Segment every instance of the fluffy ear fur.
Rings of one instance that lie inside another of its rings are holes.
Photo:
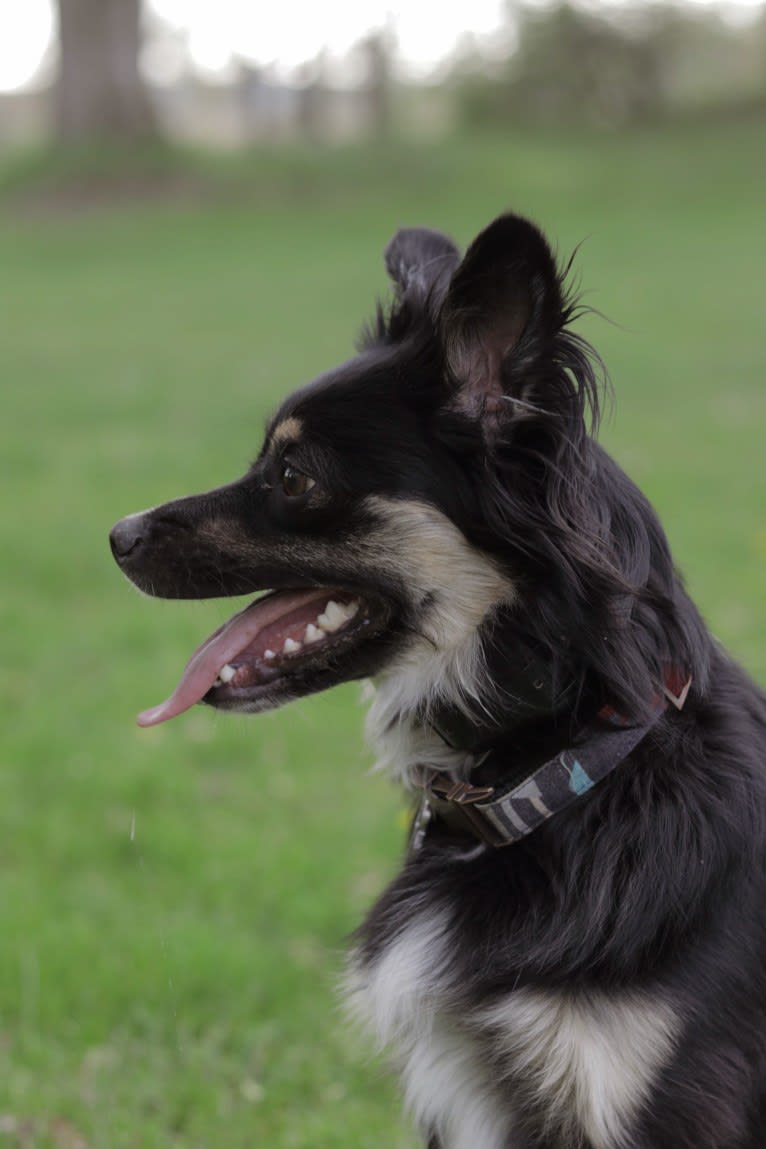
[[[420,305],[436,311],[452,274],[459,263],[459,253],[453,242],[444,234],[428,228],[405,228],[398,231],[388,245],[384,255],[386,268],[395,286],[399,301],[415,306]]]
[[[550,375],[560,349],[555,340],[570,317],[555,259],[543,235],[532,223],[509,213],[498,218],[473,241],[451,281],[440,315],[440,333],[448,371],[456,390],[456,407],[463,413],[482,422],[488,438],[492,439],[515,417],[551,411],[552,402],[561,402],[562,394],[551,394]]]
[[[692,669],[697,683],[705,676],[704,639],[697,614],[687,607],[662,529],[639,491],[588,435],[587,410],[597,417],[601,362],[592,350],[568,325],[578,312],[566,294],[551,250],[539,230],[524,220],[509,214],[496,220],[474,241],[452,279],[442,307],[439,332],[452,410],[481,429],[485,446],[477,488],[482,520],[492,541],[502,540],[505,561],[534,592],[524,598],[524,611],[514,613],[512,621],[549,651],[554,665],[579,667],[579,697],[613,704],[623,715],[642,720],[668,666]],[[513,662],[511,646],[499,656]]]

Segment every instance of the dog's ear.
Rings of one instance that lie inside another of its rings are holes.
[[[426,228],[403,228],[398,231],[388,245],[384,254],[386,268],[395,286],[399,301],[415,305],[427,305],[432,313],[436,313],[452,274],[460,261],[459,253],[453,242],[443,233]]]
[[[440,333],[449,377],[456,390],[455,406],[469,417],[482,420],[488,437],[493,438],[506,422],[545,403],[545,395],[540,392],[547,361],[554,353],[553,344],[565,321],[560,278],[552,251],[540,231],[529,222],[509,213],[496,219],[471,245],[451,281],[440,313]]]

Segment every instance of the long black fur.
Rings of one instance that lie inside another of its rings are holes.
[[[292,584],[319,582],[333,573],[311,563],[312,537],[332,540],[340,556],[376,528],[362,504],[369,494],[430,503],[506,573],[517,588],[517,598],[483,623],[482,713],[475,721],[482,745],[520,768],[564,748],[605,702],[640,723],[669,665],[690,673],[694,682],[682,713],[671,708],[608,779],[511,848],[479,850],[467,860],[448,828],[436,826],[369,914],[358,935],[361,960],[371,965],[428,907],[449,907],[451,924],[447,998],[455,1017],[471,1018],[483,1006],[520,987],[620,995],[643,990],[669,1001],[680,1021],[680,1038],[625,1133],[622,1149],[763,1149],[766,1145],[766,697],[713,639],[684,589],[659,520],[647,500],[593,437],[599,406],[599,361],[570,326],[578,311],[541,233],[517,216],[504,216],[482,233],[462,260],[447,237],[420,229],[398,233],[385,255],[397,296],[365,333],[358,358],[289,398],[275,420],[301,419],[300,465],[321,475],[328,497],[314,515],[276,503],[267,450],[242,480],[218,492],[163,507],[146,518],[144,546],[119,560],[134,581],[165,594],[239,593],[257,585],[280,585],[277,559],[260,568],[212,555],[195,537],[198,523],[216,514],[259,541],[291,539]],[[383,669],[417,626],[417,613],[392,574],[380,569],[373,589],[393,605],[391,626],[346,677]],[[521,642],[533,645],[548,666],[549,710],[525,719],[510,688]],[[525,1095],[522,1082],[507,1084],[522,1125],[507,1149],[570,1149],[546,1120],[544,1101]],[[487,1082],[500,1090],[501,1056],[488,1042],[483,1047]],[[328,683],[306,677],[303,693]],[[360,593],[369,588],[370,574],[360,576]]]
[[[597,703],[608,701],[639,722],[666,666],[683,666],[693,674],[692,692],[683,713],[670,712],[606,782],[511,849],[486,852],[469,865],[451,859],[449,839],[434,838],[392,885],[359,931],[367,954],[381,950],[424,903],[453,907],[455,1009],[467,1015],[481,1003],[520,986],[624,990],[663,987],[684,1017],[683,1041],[657,1083],[627,1144],[632,1149],[764,1149],[766,1133],[766,697],[711,636],[683,587],[659,520],[645,497],[589,434],[585,415],[599,416],[594,360],[584,342],[567,329],[574,307],[557,274],[546,283],[555,302],[546,319],[533,320],[503,365],[505,393],[525,384],[535,404],[529,417],[504,419],[493,443],[474,458],[473,482],[481,505],[478,521],[463,530],[515,572],[523,572],[522,633],[533,636],[577,680],[576,703],[546,731],[560,747]],[[492,632],[490,666],[499,687],[517,648],[519,611],[512,611]],[[534,763],[541,724],[520,731],[512,711],[507,735],[517,762],[527,749]],[[528,1123],[530,1146],[548,1146],[534,1116]],[[393,313],[390,330],[396,330],[402,316]]]

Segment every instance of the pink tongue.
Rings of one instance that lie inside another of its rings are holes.
[[[198,648],[188,663],[176,688],[166,701],[139,714],[136,719],[139,726],[146,727],[158,724],[179,715],[201,700],[213,684],[221,668],[253,642],[262,629],[297,608],[309,602],[327,597],[327,590],[314,589],[307,591],[279,592],[257,600],[236,614]]]

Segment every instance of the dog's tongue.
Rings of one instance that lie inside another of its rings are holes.
[[[322,596],[323,592],[314,590],[276,592],[258,599],[230,619],[216,631],[197,649],[188,663],[176,688],[166,701],[137,715],[137,725],[144,727],[152,726],[168,720],[182,713],[201,700],[214,683],[221,668],[253,642],[262,629],[298,607]]]

